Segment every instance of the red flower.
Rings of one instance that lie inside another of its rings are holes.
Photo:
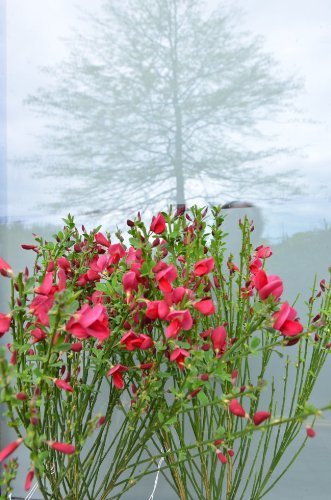
[[[263,411],[259,411],[254,414],[253,419],[254,425],[257,426],[263,422],[271,417],[271,413]]]
[[[42,325],[49,326],[49,322],[48,313],[52,307],[54,302],[54,294],[64,289],[66,285],[66,278],[64,270],[60,269],[58,274],[59,278],[59,285],[53,285],[54,271],[47,272],[40,286],[35,289],[37,296],[33,300],[30,306],[30,312],[36,316],[38,320]]]
[[[134,343],[134,341],[138,339],[138,335],[134,332],[131,330],[126,333],[123,336],[120,341],[120,344],[125,345],[125,346],[128,351],[132,351],[136,349],[137,347]]]
[[[125,256],[126,253],[124,247],[119,243],[109,245],[108,252],[111,256],[111,264],[117,264],[121,258]]]
[[[53,282],[54,272],[47,272],[40,286],[35,289],[35,291],[37,294],[44,295],[49,295],[51,291],[53,286]]]
[[[32,343],[34,344],[44,340],[46,339],[46,333],[42,330],[39,328],[35,328],[37,329],[32,330],[30,334],[33,338],[33,339]]]
[[[254,280],[254,284],[262,300],[266,300],[271,294],[276,299],[280,297],[283,291],[283,285],[282,281],[279,276],[273,275],[267,276],[264,270],[259,270],[255,275]]]
[[[169,308],[165,300],[160,300],[158,301],[151,301],[147,302],[147,309],[145,312],[146,317],[153,320],[158,319],[164,320],[167,316],[169,313]]]
[[[0,313],[0,338],[2,337],[4,333],[5,333],[9,330],[11,321],[11,315],[9,314]]]
[[[65,381],[60,379],[55,379],[57,378],[53,379],[53,380],[56,386],[61,389],[69,392],[73,392],[74,390],[72,386]]]
[[[172,291],[172,287],[171,283],[177,278],[177,271],[174,265],[170,265],[165,268],[157,273],[155,277],[158,282],[159,287],[162,292],[167,292],[167,293]]]
[[[13,272],[11,267],[10,266],[5,260],[0,257],[0,275],[4,276],[5,277],[11,277],[13,276]]]
[[[164,293],[164,296],[167,303],[170,306],[174,304],[178,304],[182,302],[185,296],[189,298],[190,300],[194,300],[194,293],[189,289],[181,286],[175,288],[169,293]]]
[[[111,256],[106,254],[102,254],[102,255],[94,257],[94,258],[90,263],[89,267],[90,267],[86,274],[88,279],[91,281],[97,280],[100,278],[99,274],[104,272],[108,267],[111,263]]]
[[[37,317],[38,322],[45,326],[49,326],[49,322],[48,313],[52,307],[54,302],[54,298],[51,294],[50,296],[44,295],[39,295],[32,300],[30,307],[30,312]]]
[[[133,271],[129,271],[123,275],[122,281],[123,287],[127,297],[127,303],[129,303],[131,298],[132,291],[134,290],[138,290],[138,283],[137,274]]]
[[[274,314],[273,316],[275,320],[274,325],[273,323],[273,328],[280,331],[284,336],[296,336],[303,331],[303,327],[299,321],[296,317],[297,315],[297,311],[289,305],[287,301],[282,304],[282,305],[279,311]]]
[[[187,331],[191,329],[193,324],[193,320],[189,311],[187,310],[177,310],[169,313],[166,320],[171,322],[170,323],[166,330],[165,334],[167,338],[172,338],[176,337],[181,330]]]
[[[0,453],[0,463],[4,461],[8,456],[14,452],[23,441],[23,438],[20,438],[15,441],[7,445]]]
[[[58,266],[66,272],[70,271],[71,267],[70,263],[67,258],[63,257],[58,258],[57,262]]]
[[[261,245],[255,249],[255,254],[257,258],[266,259],[264,258],[269,258],[272,254],[271,248],[269,246],[265,246]]]
[[[220,326],[216,328],[212,332],[211,336],[211,340],[216,354],[220,353],[223,351],[226,344],[226,338],[227,334],[226,330],[224,326]]]
[[[153,216],[150,228],[151,232],[152,231],[156,234],[160,234],[165,231],[166,226],[166,222],[164,217],[160,212],[157,216]]]
[[[211,315],[215,313],[215,308],[214,304],[212,300],[207,298],[208,299],[202,299],[201,301],[197,302],[194,304],[194,308],[200,312],[204,315]]]
[[[45,442],[52,448],[57,451],[61,452],[61,453],[70,455],[74,453],[75,453],[76,449],[74,445],[66,443],[65,443],[50,441]]]
[[[104,306],[100,304],[95,305],[95,307],[91,307],[86,304],[78,311],[77,311],[67,324],[66,329],[68,332],[80,339],[85,339],[89,337],[94,337],[101,341],[103,341],[108,338],[110,334],[107,312]]]
[[[131,246],[127,252],[126,261],[127,264],[138,263],[140,263],[142,260],[142,250],[140,249],[135,249],[135,248]]]
[[[226,464],[227,463],[227,459],[226,457],[220,450],[216,449],[216,451],[217,457],[222,464]]]
[[[99,243],[101,245],[109,248],[110,247],[110,243],[103,234],[99,232],[100,233],[96,233],[94,237],[97,243]]]
[[[184,370],[184,366],[185,358],[190,356],[190,354],[187,350],[179,348],[177,348],[171,353],[170,357],[170,361],[175,361],[177,364],[180,370]]]
[[[247,417],[247,415],[244,409],[240,404],[237,399],[232,399],[229,405],[229,409],[232,414],[239,417]]]
[[[307,425],[306,430],[307,437],[312,438],[316,436],[316,433],[314,429],[308,426]]]
[[[140,334],[137,339],[133,341],[133,344],[137,346],[139,349],[146,350],[152,347],[153,347],[154,343],[151,337],[145,334]]]
[[[260,258],[255,257],[250,263],[249,266],[250,272],[255,275],[259,271],[262,266],[262,262]]]
[[[34,476],[34,471],[32,468],[28,473],[26,477],[25,486],[25,491],[29,491],[31,487],[31,484],[33,480]]]
[[[214,261],[213,257],[209,257],[201,260],[196,263],[194,267],[194,271],[197,276],[203,276],[211,272],[214,267]]]
[[[107,376],[112,376],[112,379],[114,384],[117,389],[123,389],[124,387],[124,381],[122,375],[123,372],[127,370],[127,367],[119,364],[117,365],[116,365],[108,371]]]

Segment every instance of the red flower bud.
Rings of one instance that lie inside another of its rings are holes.
[[[65,381],[60,379],[53,379],[53,380],[55,384],[58,388],[69,392],[73,392],[74,390],[72,386]]]
[[[246,417],[247,415],[244,409],[240,404],[237,399],[232,399],[229,405],[229,411],[234,415],[240,417]]]
[[[227,459],[225,455],[219,450],[216,450],[216,453],[219,460],[222,464],[226,464],[227,463]]]
[[[97,243],[101,245],[109,248],[111,244],[101,232],[95,234],[95,239]]]
[[[96,427],[98,428],[104,424],[106,420],[106,417],[105,416],[101,416],[98,421]]]
[[[76,343],[72,343],[71,346],[71,350],[74,352],[79,352],[81,351],[83,347],[82,343],[78,342]]]
[[[254,425],[257,426],[263,422],[271,417],[271,413],[263,411],[259,411],[254,414],[253,419]]]
[[[16,399],[21,400],[19,401],[23,401],[27,399],[27,394],[23,392],[20,392],[16,394]]]
[[[17,364],[17,350],[15,349],[12,353],[10,359],[10,364],[15,365]]]
[[[20,438],[15,441],[7,445],[0,453],[0,463],[6,459],[10,454],[12,454],[23,441],[23,438]]]
[[[307,425],[306,430],[307,437],[311,438],[315,437],[316,433],[314,429],[308,426]]]
[[[70,455],[74,453],[75,453],[76,449],[74,445],[66,443],[63,443],[51,441],[46,441],[46,442],[49,446],[57,451],[61,452],[61,453]]]
[[[187,399],[192,399],[200,392],[202,388],[200,387],[197,388],[190,393],[189,393],[187,397],[189,398]]]
[[[31,487],[31,484],[33,480],[34,476],[34,471],[32,468],[28,473],[26,477],[25,486],[25,491],[29,491]]]

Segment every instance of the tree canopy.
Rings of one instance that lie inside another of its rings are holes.
[[[219,198],[237,196],[244,189],[249,194],[263,190],[273,195],[280,190],[290,189],[286,177],[272,175],[264,165],[265,160],[281,151],[267,143],[260,144],[262,122],[273,119],[290,104],[297,86],[291,79],[281,77],[276,61],[263,49],[261,39],[239,30],[236,18],[220,4],[212,11],[202,0],[105,0],[101,15],[89,15],[86,21],[91,29],[75,35],[68,45],[70,52],[67,60],[57,67],[50,68],[50,85],[39,90],[27,100],[46,120],[48,130],[42,141],[47,153],[37,167],[43,174],[63,177],[62,205],[64,198],[79,207],[97,207],[103,211],[118,207],[166,206],[169,202],[186,203],[192,182],[204,184],[203,198],[215,197],[215,186],[219,186]]]

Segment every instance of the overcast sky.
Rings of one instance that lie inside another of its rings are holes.
[[[298,96],[296,104],[303,110],[300,119],[291,112],[287,114],[281,126],[274,129],[269,125],[271,133],[277,132],[278,136],[274,138],[275,144],[286,144],[299,149],[301,153],[284,158],[275,165],[276,169],[298,168],[304,176],[311,197],[330,201],[331,153],[331,4],[330,0],[269,0],[228,0],[221,2],[242,11],[240,28],[264,37],[264,48],[273,54],[280,63],[284,74],[294,73],[304,81],[304,88]],[[72,35],[72,30],[80,28],[79,11],[86,8],[97,12],[102,2],[97,0],[7,0],[7,135],[9,159],[35,153],[40,146],[35,137],[42,129],[41,123],[23,102],[27,95],[32,94],[46,81],[39,67],[61,62],[67,55],[67,48],[63,39]],[[22,165],[12,164],[8,175],[9,211],[11,215],[21,215],[22,211],[30,215],[35,213],[33,200],[37,197],[47,196],[47,184],[41,179],[32,179]],[[210,0],[209,5],[218,4],[217,0]]]

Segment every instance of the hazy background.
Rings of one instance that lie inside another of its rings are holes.
[[[235,20],[235,30],[245,30],[263,37],[262,49],[272,54],[279,65],[276,72],[290,78],[294,75],[301,86],[291,100],[291,106],[257,125],[269,138],[268,147],[293,148],[294,152],[260,160],[259,166],[276,179],[289,170],[296,169],[300,175],[291,178],[292,187],[302,187],[301,193],[289,195],[276,187],[272,196],[264,193],[263,187],[253,195],[247,185],[231,186],[227,193],[222,192],[222,177],[218,184],[205,178],[186,181],[186,196],[189,204],[195,201],[223,203],[232,199],[248,199],[264,208],[266,235],[279,237],[312,227],[321,227],[324,221],[329,221],[330,185],[330,136],[331,74],[330,70],[331,18],[331,3],[327,0],[318,0],[313,3],[294,0],[290,3],[283,0],[267,3],[261,0],[221,2],[215,0],[207,2],[210,8],[220,6],[229,7],[240,16]],[[11,219],[33,219],[54,214],[56,219],[70,210],[79,215],[85,210],[72,204],[69,197],[60,194],[65,181],[59,175],[51,180],[31,168],[35,163],[34,157],[40,155],[49,159],[51,153],[42,138],[54,134],[52,129],[46,129],[53,122],[46,109],[44,116],[38,116],[33,106],[24,103],[28,96],[38,96],[38,89],[47,87],[53,78],[41,71],[42,66],[53,66],[67,60],[79,33],[83,36],[93,32],[93,26],[80,19],[82,11],[87,10],[102,18],[101,1],[47,0],[10,0],[7,4],[6,42],[7,58],[7,144],[8,214]],[[237,141],[259,148],[261,142],[258,137],[248,139],[239,135]],[[62,207],[52,208],[51,202],[60,198]],[[51,164],[45,163],[44,172],[52,168]],[[101,207],[101,216],[110,215]],[[283,222],[287,212],[293,216]],[[145,179],[142,173],[140,180],[142,187]],[[127,217],[119,211],[117,217]],[[97,197],[93,208],[98,208]],[[75,168],[74,159],[70,164]]]

